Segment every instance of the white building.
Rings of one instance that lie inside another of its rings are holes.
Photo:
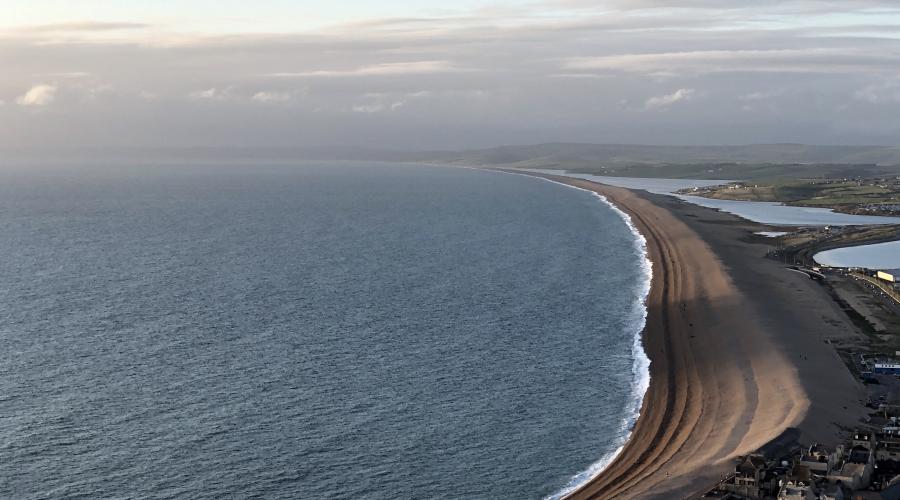
[[[778,500],[817,500],[816,496],[813,492],[810,486],[800,482],[796,483],[789,481],[782,485],[777,497]]]

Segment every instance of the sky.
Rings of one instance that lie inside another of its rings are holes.
[[[291,146],[357,146],[396,149],[456,149],[549,142],[668,144],[735,144],[795,142],[814,144],[900,144],[900,2],[884,0],[637,0],[397,1],[345,0],[338,2],[271,0],[4,0],[0,33],[0,148],[39,149],[78,147]]]

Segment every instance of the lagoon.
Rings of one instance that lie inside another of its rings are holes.
[[[863,225],[900,224],[900,217],[852,215],[835,212],[830,209],[822,208],[787,206],[776,202],[765,202],[721,200],[676,193],[680,190],[718,185],[732,182],[728,180],[678,179],[613,177],[569,172],[563,170],[545,169],[526,169],[531,171],[553,175],[561,175],[583,179],[614,186],[647,191],[656,194],[670,195],[694,204],[727,212],[751,221],[776,226],[838,226]]]

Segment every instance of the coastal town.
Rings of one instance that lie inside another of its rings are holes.
[[[821,252],[898,241],[900,226],[891,219],[843,219],[830,212],[834,225],[823,219],[765,217],[736,210],[716,210],[666,192],[641,192],[638,185],[628,190],[585,179],[571,178],[546,171],[532,174],[599,193],[627,212],[646,239],[654,274],[643,344],[651,359],[651,383],[643,404],[652,411],[642,413],[624,450],[600,476],[564,498],[715,498],[748,499],[893,498],[882,492],[900,482],[900,468],[881,461],[876,443],[886,443],[885,432],[900,433],[900,383],[893,371],[900,372],[900,303],[897,299],[897,269],[827,266],[815,261]],[[830,463],[807,474],[800,465],[812,456]],[[689,246],[695,234],[706,244]],[[858,447],[868,445],[868,454]],[[666,493],[647,496],[652,491]]]
[[[900,0],[489,0],[439,1],[0,0],[0,356],[0,500],[140,499],[495,500],[900,500]]]
[[[843,442],[830,445],[814,442],[803,443],[798,429],[788,429],[780,436],[755,452],[734,459],[733,471],[698,498],[707,499],[843,500],[900,500],[900,349],[889,352],[900,339],[900,269],[837,268],[818,265],[796,256],[807,254],[782,248],[769,254],[771,258],[784,258],[786,253],[799,259],[785,269],[805,274],[825,287],[844,308],[868,327],[869,342],[864,345],[836,347],[852,372],[864,386],[869,416],[854,429],[845,429]],[[863,300],[843,301],[847,282],[868,297],[868,302],[893,315],[892,322],[878,318]],[[819,229],[818,243],[827,240]]]

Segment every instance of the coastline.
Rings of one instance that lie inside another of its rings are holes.
[[[739,239],[754,223],[669,197],[607,186],[580,179],[541,174],[527,174],[595,192],[627,214],[647,241],[647,251],[653,264],[653,283],[647,301],[647,320],[643,335],[644,348],[651,361],[651,381],[629,440],[605,469],[564,498],[673,498],[693,495],[712,485],[731,469],[731,458],[757,450],[789,428],[797,428],[803,437],[825,443],[838,440],[839,425],[851,425],[860,418],[859,387],[838,356],[815,329],[820,322],[839,322],[831,298],[762,258],[764,245],[752,247]],[[806,314],[798,325],[812,329],[797,335],[797,316],[804,316],[782,298],[793,291],[790,286],[809,296],[803,305],[822,317]],[[753,280],[779,280],[778,284],[761,285]],[[806,363],[796,361],[801,345]],[[727,224],[731,234],[717,236]]]
[[[620,442],[616,443],[617,448],[599,459],[584,470],[573,476],[561,490],[545,498],[545,500],[558,500],[567,498],[593,480],[615,460],[622,451],[630,439],[633,428],[639,418],[644,399],[650,383],[650,360],[643,347],[643,332],[646,326],[647,316],[646,302],[649,296],[653,280],[653,266],[647,250],[647,241],[628,214],[622,210],[614,203],[598,192],[540,176],[544,180],[570,188],[590,193],[620,216],[634,236],[634,249],[642,261],[641,299],[636,305],[637,310],[634,314],[640,317],[635,329],[632,350],[634,361],[632,369],[635,382],[633,389],[633,402],[622,421],[629,430],[628,435]],[[524,175],[502,170],[501,172],[516,175]]]

